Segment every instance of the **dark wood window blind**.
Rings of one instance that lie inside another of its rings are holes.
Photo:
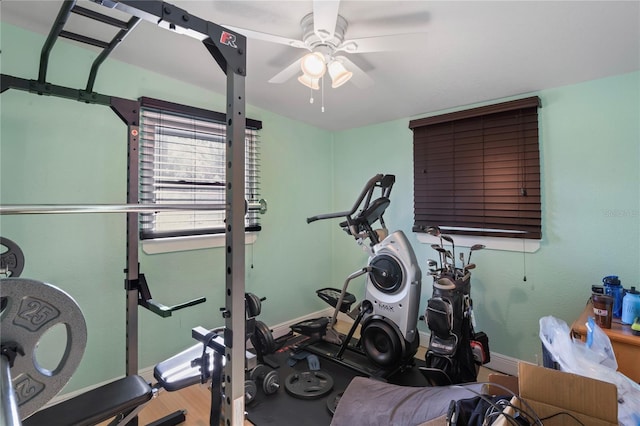
[[[538,109],[541,101],[537,96],[519,100],[409,121],[414,134],[414,232],[425,232],[429,226],[437,225],[452,234],[537,239],[541,239],[541,203],[538,128]]]

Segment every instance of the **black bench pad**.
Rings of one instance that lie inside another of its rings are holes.
[[[74,425],[83,426],[93,425],[109,419],[120,413],[126,413],[150,400],[153,394],[150,385],[137,375],[131,375],[107,384],[55,405],[37,412],[23,421],[23,426],[38,426],[42,425],[53,426]]]

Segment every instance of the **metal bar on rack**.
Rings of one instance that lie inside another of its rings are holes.
[[[11,371],[10,371],[12,362],[3,353],[0,357],[0,362],[1,390],[0,395],[2,410],[0,410],[0,424],[10,426],[19,426],[21,423],[18,408],[17,398],[12,384]]]
[[[62,204],[45,204],[41,205],[4,205],[0,206],[0,215],[43,214],[62,214],[85,213],[139,213],[200,210],[198,211],[218,211],[226,209],[226,204],[90,204],[84,205]],[[248,210],[256,210],[262,213],[266,212],[266,203],[263,199],[258,202],[246,203]]]
[[[139,215],[137,211],[128,211],[126,215],[126,261],[124,287],[126,292],[125,357],[125,368],[127,376],[138,374],[139,366],[139,323],[138,306],[140,302],[140,292],[139,281],[141,277],[139,265]],[[139,128],[137,119],[133,122],[125,119],[127,126],[127,204],[139,204],[138,192],[139,184]],[[132,422],[132,426],[138,426],[137,418]]]

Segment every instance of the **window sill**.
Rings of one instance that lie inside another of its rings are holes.
[[[216,234],[214,235],[205,235],[181,237],[164,238],[144,240],[141,243],[142,249],[145,254],[157,254],[174,252],[222,247],[226,244],[226,234]],[[247,232],[245,235],[245,244],[253,244],[257,239],[257,232]]]
[[[462,235],[452,235],[452,236],[457,247],[469,247],[475,244],[483,244],[488,249],[519,252],[533,253],[540,249],[540,240],[507,238],[491,237],[482,237]],[[416,233],[417,238],[420,243],[427,244],[440,244],[440,239],[425,233]]]

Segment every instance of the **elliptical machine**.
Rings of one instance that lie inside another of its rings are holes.
[[[414,252],[404,233],[399,230],[389,234],[384,222],[383,215],[390,202],[389,196],[396,176],[378,174],[367,182],[351,210],[314,216],[307,219],[307,223],[334,218],[346,218],[339,226],[370,254],[367,266],[354,272],[347,277],[342,289],[328,288],[317,290],[318,296],[335,308],[331,319],[321,318],[301,322],[291,327],[293,331],[310,336],[313,342],[304,348],[368,375],[385,378],[414,364],[413,359],[419,345],[419,337],[417,327],[419,300],[421,293],[421,272]],[[357,299],[346,290],[351,280],[366,274],[365,297],[355,308],[350,309]],[[347,335],[343,337],[335,328],[338,312],[346,313],[355,320]],[[353,335],[360,324],[360,340],[353,339]],[[372,226],[378,222],[382,228],[374,230]],[[374,199],[375,191],[380,189],[380,195]]]

